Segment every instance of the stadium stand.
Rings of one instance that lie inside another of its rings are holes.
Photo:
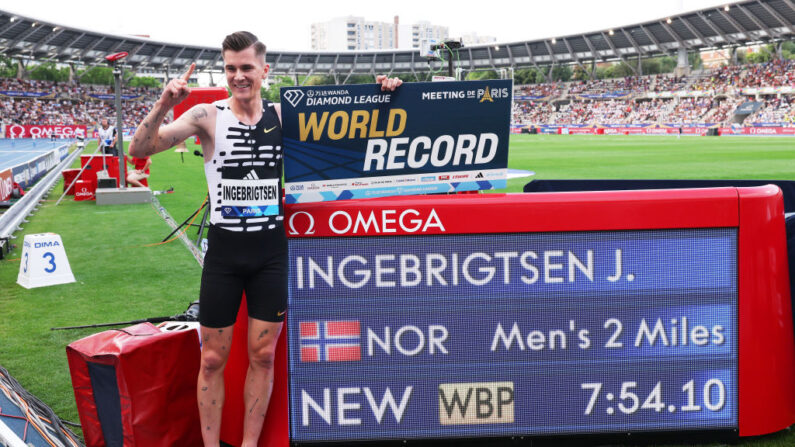
[[[522,126],[543,125],[645,124],[676,123],[686,125],[704,124],[729,125],[736,107],[747,99],[762,101],[762,107],[743,121],[747,124],[762,123],[794,126],[793,93],[765,92],[746,90],[786,87],[795,88],[795,61],[777,59],[767,63],[730,66],[700,72],[688,77],[666,75],[634,76],[612,79],[519,85],[514,88],[513,124]],[[113,115],[112,88],[104,85],[71,84],[0,77],[0,124],[59,125],[82,124],[92,126],[102,117]],[[124,88],[124,126],[132,127],[143,118],[159,94],[158,88]],[[662,94],[668,97],[649,98],[650,94]],[[694,92],[701,92],[702,96],[688,96]]]
[[[36,125],[94,125],[103,117],[113,116],[115,112],[112,97],[114,89],[104,85],[85,85],[77,83],[73,84],[10,78],[0,78],[0,124],[5,125],[17,124]],[[124,88],[123,93],[126,97],[124,102],[124,127],[133,127],[142,120],[161,92],[157,89],[138,87]]]
[[[775,125],[785,127],[795,126],[795,110],[793,106],[795,95],[795,61],[775,59],[767,63],[730,66],[696,72],[689,76],[660,75],[636,76],[614,79],[580,81],[552,84],[522,85],[514,87],[515,105],[513,112],[513,124],[518,126],[579,125],[622,125],[661,124],[727,126],[734,123]],[[738,117],[734,114],[738,106],[747,101],[762,102],[762,107],[746,117]]]

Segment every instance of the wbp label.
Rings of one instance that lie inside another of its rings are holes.
[[[442,384],[438,387],[439,397],[439,417],[441,425],[458,425],[508,423],[514,423],[514,382],[487,382],[482,383]]]

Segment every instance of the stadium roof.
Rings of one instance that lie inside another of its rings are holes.
[[[737,46],[795,38],[795,0],[750,0],[730,4],[727,11],[722,7],[714,7],[618,28],[565,36],[551,36],[547,39],[467,47],[460,50],[455,62],[464,70],[535,67],[565,64],[582,64],[593,61],[623,60],[629,63],[639,56],[675,55],[678,49],[693,50]],[[0,10],[0,55],[92,65],[102,63],[105,55],[125,51],[130,54],[124,62],[136,69],[182,70],[192,62],[196,62],[198,70],[220,72],[223,67],[220,48],[184,45],[153,41],[142,37],[104,34],[42,21]],[[330,74],[347,77],[353,74],[428,72],[430,63],[416,51],[393,50],[389,51],[343,52],[302,52],[270,51],[266,57],[273,74]],[[442,67],[442,62],[433,62],[434,71]]]

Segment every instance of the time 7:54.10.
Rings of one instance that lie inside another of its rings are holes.
[[[654,387],[645,397],[639,396],[637,392],[637,382],[632,381],[622,382],[619,390],[615,390],[618,394],[611,392],[603,392],[603,383],[580,383],[581,390],[589,390],[591,394],[584,412],[585,415],[591,415],[600,400],[604,399],[608,405],[605,409],[606,414],[615,414],[612,403],[617,401],[616,406],[621,413],[632,414],[640,410],[652,410],[658,412],[666,410],[671,413],[678,411],[688,412],[701,411],[702,407],[709,411],[716,412],[722,410],[726,403],[726,393],[724,383],[719,379],[712,378],[706,381],[702,387],[697,388],[694,380],[690,380],[681,387],[685,399],[685,404],[678,407],[672,404],[667,405],[663,400],[663,384],[658,381]]]

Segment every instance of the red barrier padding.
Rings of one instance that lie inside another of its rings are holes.
[[[81,168],[90,165],[82,172],[80,179],[91,181],[96,185],[97,172],[101,171],[103,168],[103,156],[105,160],[104,166],[110,177],[116,179],[117,188],[119,185],[119,162],[117,156],[105,155],[93,155],[93,159],[91,155],[81,155]],[[127,167],[125,163],[124,170],[125,179],[127,174]]]
[[[200,359],[199,340],[194,331],[162,332],[150,323],[145,323],[123,329],[101,332],[72,343],[66,348],[74,392],[85,440],[88,447],[178,447],[202,445],[196,395],[196,388]],[[98,368],[106,372],[111,368],[115,373],[116,390],[101,385],[95,372]],[[117,435],[124,443],[106,443],[105,434]],[[119,414],[97,408],[112,408],[114,400]],[[121,427],[122,434],[114,433],[114,427]]]
[[[62,175],[64,180],[64,191],[68,195],[75,195],[75,190],[74,185],[71,184],[75,179],[80,170],[78,169],[66,169],[62,171]]]
[[[74,201],[84,201],[95,200],[96,184],[96,179],[92,180],[78,180],[75,184],[74,188],[75,192],[74,197],[75,195]]]

